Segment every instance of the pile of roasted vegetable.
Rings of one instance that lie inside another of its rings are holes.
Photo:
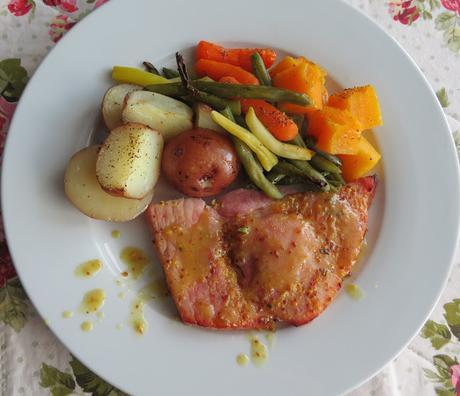
[[[168,180],[176,189],[190,196],[203,197],[218,194],[235,180],[242,165],[251,183],[270,197],[277,199],[282,197],[278,184],[299,184],[312,191],[335,191],[345,183],[365,175],[379,162],[380,155],[361,133],[382,124],[379,103],[374,88],[370,85],[344,90],[329,96],[325,86],[326,72],[318,65],[302,57],[296,58],[288,56],[276,64],[276,52],[270,49],[247,48],[229,49],[202,40],[197,46],[195,63],[188,70],[181,55],[176,53],[177,70],[163,68],[161,72],[149,62],[144,62],[144,69],[116,66],[112,69],[112,78],[121,84],[112,87],[104,96],[102,107],[104,121],[111,132],[101,148],[92,151],[92,161],[96,163],[95,178],[102,192],[113,198],[142,201],[151,194],[161,169]],[[68,186],[76,186],[66,175],[66,192],[78,208],[87,207]],[[81,210],[92,217],[118,219],[119,216],[100,216],[93,211]]]

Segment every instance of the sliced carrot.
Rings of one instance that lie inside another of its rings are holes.
[[[295,122],[288,117],[285,113],[276,108],[276,107],[265,101],[256,99],[242,99],[241,102],[242,112],[246,113],[252,106],[257,117],[270,132],[274,137],[281,141],[289,141],[295,138],[298,133],[298,128]]]
[[[313,110],[317,110],[323,108],[323,101],[326,96],[327,99],[327,92],[325,86],[325,82],[326,72],[320,67],[304,58],[292,59],[290,61],[289,58],[273,77],[273,85],[279,87],[294,90],[294,91],[307,94],[312,100],[313,104],[309,106],[302,106],[291,104],[281,104],[280,108],[284,111],[297,114],[307,114]]]
[[[347,89],[333,95],[329,99],[328,104],[331,106],[349,110],[361,123],[363,130],[373,128],[383,124],[379,102],[375,89],[372,85],[368,85],[364,86]]]
[[[347,110],[343,110],[327,106],[322,109],[308,113],[308,133],[316,137],[318,148],[332,154],[355,154],[358,152],[362,129],[358,120]]]
[[[253,107],[257,117],[270,132],[274,137],[281,141],[289,141],[295,138],[298,133],[298,128],[295,122],[289,118],[286,114],[264,100],[256,99],[241,99],[241,108],[243,113],[246,113],[250,107]],[[237,84],[239,83],[234,77],[226,76],[218,80],[219,82],[226,83]]]
[[[274,50],[267,48],[236,48],[228,49],[220,45],[206,41],[200,41],[197,46],[196,54],[197,60],[201,59],[205,59],[232,64],[232,65],[239,66],[250,72],[253,70],[252,67],[251,57],[256,51],[260,54],[267,68],[271,67],[276,62],[276,53]]]
[[[195,67],[196,71],[199,76],[207,76],[215,80],[218,80],[223,77],[230,76],[235,78],[239,82],[243,84],[247,84],[258,85],[259,83],[258,79],[251,73],[238,66],[232,65],[231,64],[204,59],[199,59],[196,63]]]

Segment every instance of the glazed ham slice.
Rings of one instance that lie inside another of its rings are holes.
[[[255,329],[271,329],[278,320],[298,326],[311,321],[328,306],[340,288],[342,279],[349,274],[358,256],[367,228],[367,212],[375,191],[376,182],[374,177],[368,177],[346,185],[337,193],[294,193],[276,201],[267,198],[260,192],[249,190],[236,190],[224,196],[220,202],[212,207],[205,204],[204,200],[188,198],[151,205],[147,214],[152,229],[155,246],[166,276],[167,282],[183,322],[212,328]]]

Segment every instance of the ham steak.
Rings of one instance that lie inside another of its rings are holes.
[[[251,190],[236,190],[229,193],[213,206],[206,205],[203,200],[190,198],[152,204],[147,213],[156,249],[166,276],[167,282],[182,320],[186,323],[215,328],[246,329],[272,329],[277,321],[281,321],[296,325],[306,324],[320,314],[330,303],[340,288],[342,279],[349,274],[358,256],[367,228],[367,214],[377,184],[374,177],[366,177],[345,186],[337,193],[294,193],[276,201],[266,198],[262,193]]]

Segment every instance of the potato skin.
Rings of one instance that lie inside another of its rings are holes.
[[[162,159],[162,169],[166,177],[174,187],[184,194],[193,197],[206,197],[218,194],[235,180],[240,168],[240,163],[232,143],[229,138],[209,129],[199,128],[193,128],[171,139],[165,146]]]

